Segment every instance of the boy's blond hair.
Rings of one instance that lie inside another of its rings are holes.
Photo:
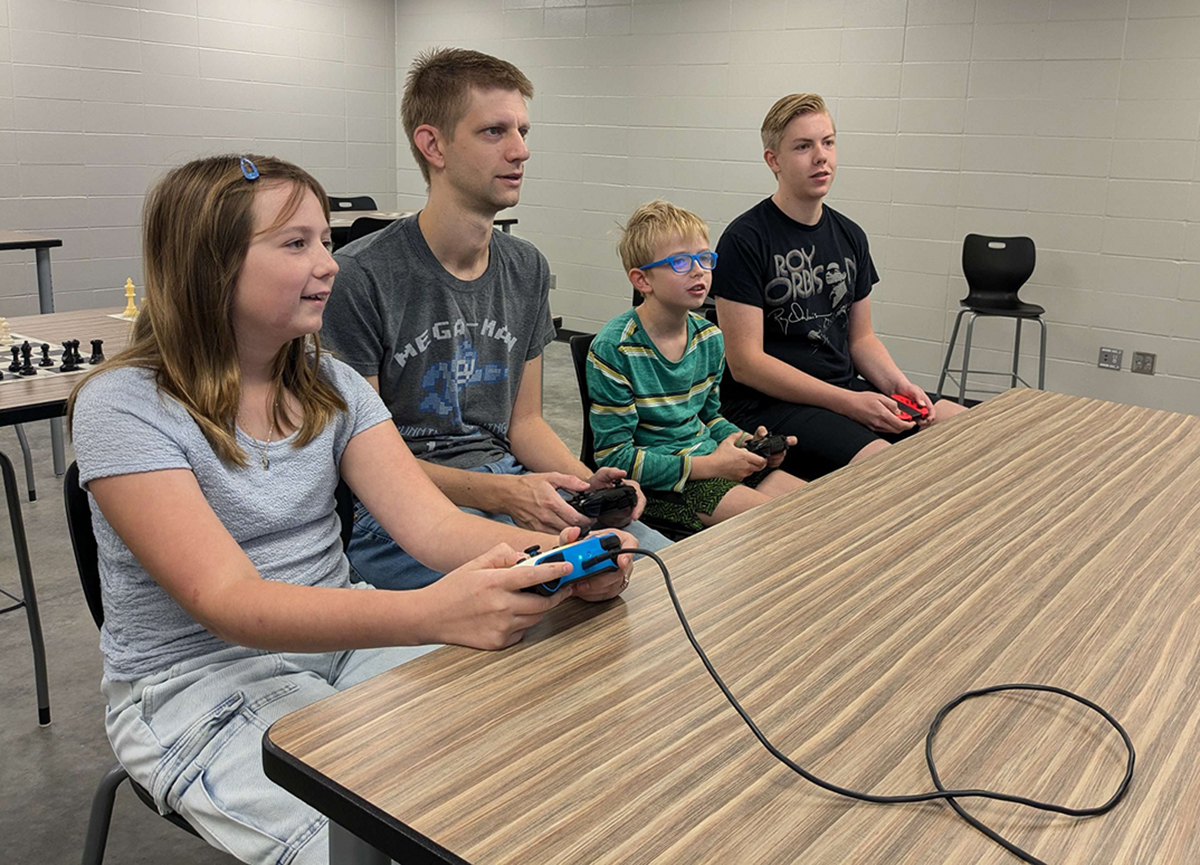
[[[774,152],[779,151],[786,127],[795,117],[813,113],[823,113],[829,116],[828,108],[820,95],[813,93],[798,93],[783,97],[774,104],[765,117],[760,130],[764,149]]]
[[[470,88],[484,89],[515,90],[528,100],[533,98],[533,84],[514,64],[477,51],[457,48],[434,48],[419,54],[408,71],[401,106],[401,119],[410,148],[426,182],[430,180],[429,166],[415,143],[414,132],[421,125],[432,125],[448,137],[452,137],[456,126],[468,109]]]
[[[658,199],[641,205],[635,210],[623,227],[618,249],[625,271],[633,270],[654,260],[655,246],[664,240],[676,236],[685,239],[702,236],[707,242],[709,236],[708,227],[704,220],[695,214],[664,200]]]

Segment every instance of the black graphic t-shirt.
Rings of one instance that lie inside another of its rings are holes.
[[[764,352],[828,383],[844,387],[856,376],[848,345],[848,321],[851,304],[868,296],[879,278],[870,256],[866,234],[856,223],[826,205],[818,224],[811,226],[795,221],[782,212],[769,197],[730,223],[717,244],[718,262],[712,281],[713,296],[762,308]],[[773,399],[727,375],[723,388],[723,403],[728,405]]]

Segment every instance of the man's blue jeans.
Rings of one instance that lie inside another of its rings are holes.
[[[356,501],[352,538],[347,551],[352,567],[359,577],[377,588],[394,589],[417,589],[433,583],[444,575],[423,565],[399,546],[361,503]],[[623,528],[637,539],[639,547],[656,552],[672,543],[661,534],[638,522],[634,522]],[[499,474],[522,474],[527,472],[511,454],[498,461],[471,469]],[[470,508],[462,508],[465,512],[510,524],[516,524],[507,514],[488,513]]]

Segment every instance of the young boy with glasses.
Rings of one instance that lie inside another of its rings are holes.
[[[648,493],[645,514],[696,528],[718,523],[803,484],[798,478],[777,469],[787,449],[763,457],[744,447],[753,437],[720,416],[718,387],[725,365],[722,332],[697,311],[704,305],[718,255],[709,249],[707,224],[694,214],[660,199],[637,207],[625,226],[618,249],[630,281],[644,302],[608,322],[594,338],[586,366],[596,463],[622,469]],[[766,437],[767,431],[759,426],[756,437]]]

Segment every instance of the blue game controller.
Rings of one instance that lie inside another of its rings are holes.
[[[572,564],[572,571],[567,575],[556,580],[532,586],[526,589],[547,596],[553,594],[565,584],[582,578],[617,569],[614,552],[622,547],[620,539],[615,534],[602,534],[588,537],[563,546],[553,548],[543,552],[536,546],[525,550],[529,557],[517,563],[514,567],[527,567],[545,563],[566,562]]]

